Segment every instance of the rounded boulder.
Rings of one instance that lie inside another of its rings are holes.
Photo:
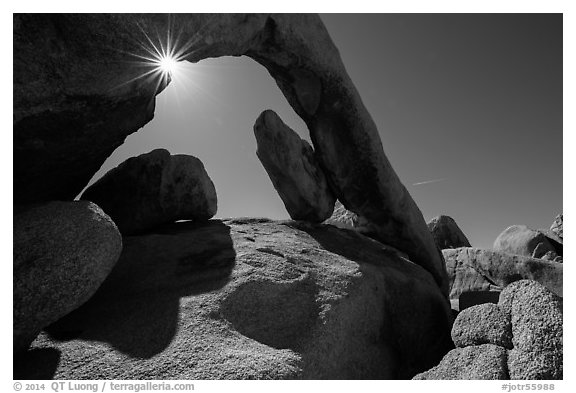
[[[148,153],[128,159],[107,173],[84,192],[81,199],[91,201],[99,205],[114,221],[123,235],[142,233],[157,226],[181,220],[205,221],[214,216],[217,210],[217,199],[215,187],[199,158],[187,155],[171,155],[166,149],[157,149]]]
[[[496,251],[536,258],[540,258],[550,251],[557,252],[554,246],[549,240],[547,236],[541,232],[533,230],[523,225],[513,225],[504,230],[497,238],[494,243],[493,249]]]
[[[35,206],[15,215],[14,220],[13,301],[13,329],[14,353],[26,349],[43,328],[77,308],[89,299],[96,291],[112,269],[119,257],[122,249],[122,238],[114,222],[94,203],[83,201],[75,202],[53,202]]]
[[[465,347],[474,345],[489,344],[498,345],[508,349],[512,349],[512,334],[510,316],[505,313],[496,305],[492,303],[485,303],[470,307],[460,312],[454,323],[452,330],[452,337],[454,344],[458,347]]]

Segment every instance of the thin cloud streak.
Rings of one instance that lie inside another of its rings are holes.
[[[447,180],[446,178],[441,178],[443,179],[437,179],[420,182],[414,183],[413,182],[412,186],[416,186],[421,185],[435,183]]]

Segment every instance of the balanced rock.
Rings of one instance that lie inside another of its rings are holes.
[[[514,225],[509,227],[500,234],[495,241],[493,248],[495,251],[537,258],[544,256],[547,252],[552,251],[556,252],[556,249],[546,236],[545,234],[522,225]]]
[[[510,283],[523,279],[535,280],[562,297],[563,285],[563,264],[517,255],[474,248],[458,248],[442,250],[450,280],[450,299],[455,300],[464,292],[479,291],[500,291]]]
[[[512,349],[512,333],[510,315],[501,310],[496,304],[489,303],[485,303],[468,308],[460,312],[457,317],[452,328],[452,340],[457,347],[463,347],[475,345],[490,344],[498,345],[508,349]]]
[[[428,227],[434,238],[435,243],[440,249],[444,249],[464,247],[471,247],[470,243],[464,234],[453,219],[450,217],[445,215],[441,215],[434,218],[427,223]]]
[[[559,214],[555,219],[553,223],[550,228],[550,230],[556,234],[560,239],[563,239],[563,214]]]
[[[107,276],[118,259],[122,248],[122,239],[114,222],[97,206],[91,202],[79,201],[77,202],[53,202],[34,206],[19,212],[14,217],[13,302],[13,336],[15,352],[25,350],[43,328],[80,306],[90,298]]]
[[[45,361],[20,361],[14,375],[22,377],[51,373],[50,377],[68,379],[297,379],[408,378],[435,365],[452,346],[450,338],[451,315],[444,296],[429,273],[382,244],[352,231],[300,222],[274,222],[264,219],[236,219],[227,221],[212,220],[204,223],[184,222],[171,224],[144,235],[124,237],[124,249],[118,264],[98,292],[87,304],[54,324],[34,342],[29,357],[46,355]],[[54,350],[61,352],[59,360],[47,359]]]
[[[81,199],[91,201],[99,205],[114,221],[123,235],[138,233],[162,224],[174,222],[178,220],[208,220],[216,214],[217,208],[216,190],[201,161],[193,156],[185,155],[171,155],[166,149],[158,149],[127,160],[108,172],[84,192]]]
[[[507,366],[507,352],[505,348],[492,344],[481,344],[483,345],[470,346],[463,348],[457,348],[450,351],[436,367],[417,375],[412,379],[419,380],[503,380],[508,379]]]
[[[531,280],[521,280],[510,285],[503,290],[500,299],[500,307],[511,315],[513,342],[514,348],[508,361],[509,372],[512,379],[562,379],[563,371],[563,322],[562,299],[539,283]]]
[[[194,51],[187,51],[183,61],[197,62],[206,58],[247,55],[266,68],[292,107],[307,125],[317,158],[335,195],[350,210],[369,220],[375,226],[377,238],[407,253],[412,261],[430,272],[447,296],[448,282],[443,261],[418,207],[398,177],[385,155],[377,127],[364,105],[320,16],[311,14],[191,14],[150,14],[15,14],[13,22],[13,66],[14,201],[21,203],[74,198],[86,185],[104,162],[128,135],[137,131],[154,117],[154,96],[164,89],[167,83],[160,73],[150,73],[156,65],[151,62],[147,67],[134,67],[134,61],[149,56],[154,47],[142,48],[147,36],[159,47],[156,37],[165,37],[167,31],[178,31],[181,43],[195,41]]]
[[[256,121],[254,128],[257,144],[257,155],[264,167],[281,198],[291,218],[295,220],[301,220],[315,222],[322,222],[331,216],[334,208],[335,198],[330,189],[323,171],[318,164],[312,147],[295,132],[282,122],[275,112],[268,110],[262,113]]]

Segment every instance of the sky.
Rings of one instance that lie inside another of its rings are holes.
[[[562,211],[562,14],[326,14],[321,16],[364,103],[376,123],[388,159],[421,210],[426,221],[440,214],[452,216],[475,247],[490,248],[498,234],[511,225],[518,224],[535,228],[549,228],[556,215]],[[201,159],[215,184],[218,196],[218,217],[254,216],[284,219],[289,215],[257,157],[252,124],[263,110],[272,109],[303,138],[309,140],[306,126],[293,111],[264,67],[245,57],[225,57],[183,64],[168,88],[157,97],[155,118],[138,132],[130,136],[104,164],[91,183],[126,159],[159,148],[166,148],[173,154],[190,154]]]

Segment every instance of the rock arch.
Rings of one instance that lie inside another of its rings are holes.
[[[142,31],[154,37],[167,31],[167,15],[14,14],[14,203],[19,204],[60,199],[71,199],[85,186],[107,157],[130,135],[151,120],[154,114],[154,96],[165,87],[138,77],[143,72],[127,59],[127,53],[141,53]],[[318,15],[272,14],[178,14],[170,17],[170,24],[180,35],[182,41],[192,43],[194,48],[185,59],[194,62],[210,57],[246,55],[265,66],[295,111],[307,124],[316,153],[333,191],[346,208],[364,217],[373,225],[379,239],[407,253],[412,261],[428,270],[446,294],[449,286],[442,257],[435,245],[420,211],[387,160],[375,125],[346,71],[337,50]]]

